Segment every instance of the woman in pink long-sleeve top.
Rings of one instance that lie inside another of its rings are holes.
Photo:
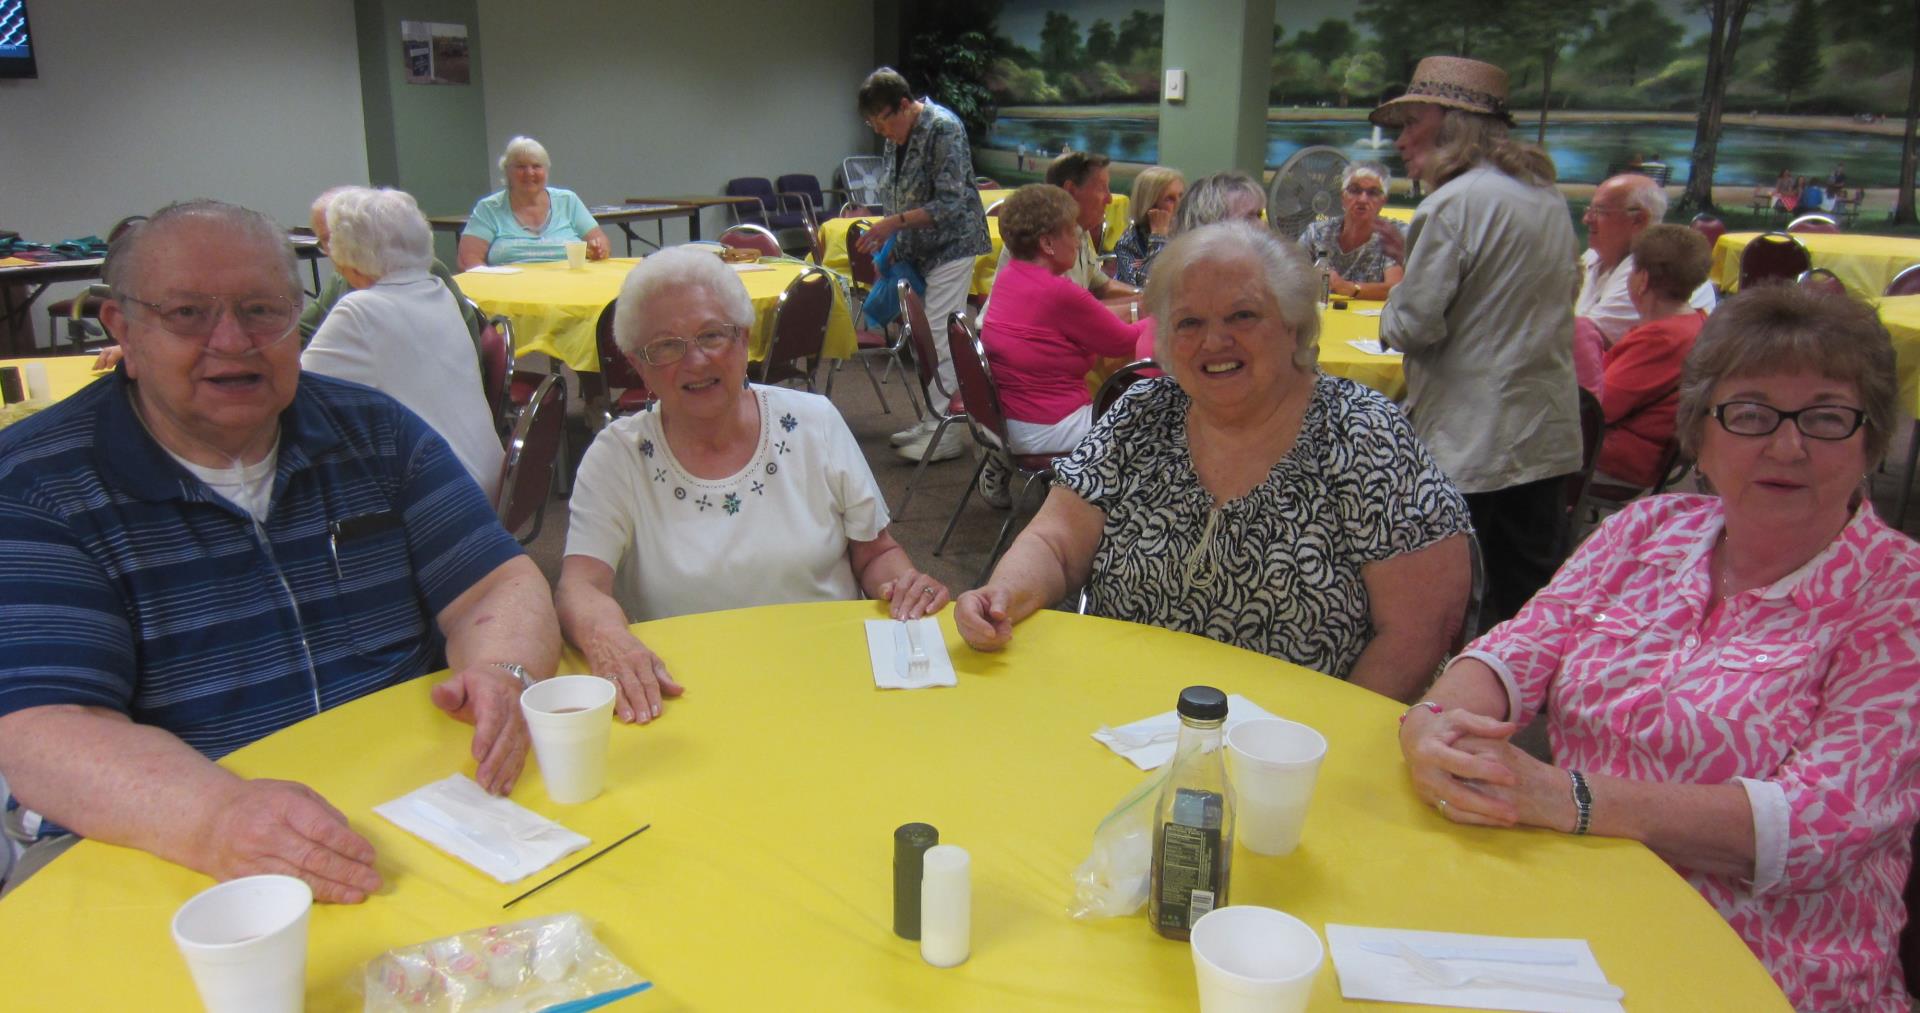
[[[1072,267],[1082,243],[1075,200],[1063,188],[1033,183],[1017,190],[1001,208],[999,227],[1011,259],[995,278],[992,309],[981,336],[1009,425],[1011,449],[1021,455],[1070,451],[1092,426],[1086,377],[1098,358],[1151,357],[1152,319],[1126,324],[1082,286],[1062,275]]]
[[[1640,840],[1681,872],[1746,940],[1797,1009],[1907,1011],[1898,953],[1911,836],[1920,807],[1920,546],[1882,522],[1859,490],[1887,448],[1896,417],[1893,350],[1871,309],[1849,299],[1780,286],[1742,292],[1709,317],[1682,372],[1675,431],[1716,494],[1644,498],[1607,522],[1514,617],[1471,645],[1404,719],[1399,738],[1417,791],[1456,823],[1526,825]],[[1535,761],[1507,740],[1544,710],[1555,763]]]

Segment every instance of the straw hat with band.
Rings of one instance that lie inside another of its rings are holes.
[[[1492,116],[1512,126],[1513,121],[1507,106],[1509,77],[1503,69],[1488,63],[1454,56],[1430,56],[1420,61],[1404,94],[1380,105],[1368,115],[1372,123],[1385,127],[1401,127],[1412,112],[1411,105],[1420,103]]]

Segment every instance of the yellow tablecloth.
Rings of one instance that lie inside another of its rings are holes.
[[[1896,357],[1896,371],[1900,385],[1899,405],[1903,411],[1920,419],[1920,295],[1883,297],[1878,300],[1879,317],[1890,334]]]
[[[467,730],[431,708],[426,678],[359,700],[235,753],[224,762],[244,775],[300,778],[341,808],[376,847],[387,888],[362,906],[316,906],[310,926],[307,1009],[315,1013],[360,1009],[349,983],[381,951],[496,922],[576,909],[590,916],[611,952],[658,984],[634,1009],[1192,1010],[1197,1005],[1188,946],[1158,939],[1140,917],[1078,923],[1066,915],[1071,869],[1085,856],[1095,824],[1144,776],[1089,738],[1092,730],[1171,709],[1180,686],[1204,680],[1318,727],[1331,743],[1299,851],[1282,859],[1237,852],[1231,900],[1288,909],[1319,930],[1328,922],[1586,939],[1633,1011],[1787,1008],[1749,950],[1701,897],[1641,845],[1540,831],[1472,829],[1446,822],[1414,796],[1398,754],[1392,701],[1290,665],[1184,634],[1046,611],[1026,621],[1005,654],[974,655],[941,619],[961,684],[948,690],[876,691],[860,622],[883,615],[873,603],[831,603],[716,613],[646,624],[639,631],[689,689],[655,725],[613,730],[609,791],[581,806],[550,803],[532,761],[514,799],[604,844],[647,822],[649,831],[505,913],[499,905],[552,873],[505,887],[375,817],[369,808],[453,771],[472,772]],[[84,842],[0,904],[0,970],[10,1009],[193,1010],[191,982],[168,937],[169,916],[209,880],[138,852]],[[933,969],[891,931],[891,831],[919,819],[973,854],[973,957],[957,969]],[[1311,1009],[1343,1008],[1331,965],[1315,982]]]
[[[1851,233],[1796,233],[1795,237],[1808,249],[1812,266],[1832,271],[1853,295],[1868,299],[1879,298],[1893,278],[1903,269],[1920,262],[1920,239]],[[1725,292],[1737,289],[1741,251],[1760,233],[1740,232],[1723,235],[1714,246],[1711,280]]]
[[[91,368],[96,356],[90,353],[81,355],[9,358],[0,358],[0,367],[22,368],[29,364],[37,363],[45,366],[54,401],[63,399],[79,391],[104,373],[97,373]],[[23,374],[22,383],[23,394],[25,390],[25,379]]]
[[[503,314],[513,319],[516,354],[544,353],[580,372],[599,372],[595,329],[602,310],[618,296],[622,281],[639,258],[614,258],[590,263],[581,271],[570,270],[564,262],[518,264],[519,274],[500,274],[468,271],[456,276],[462,291],[488,314]],[[740,275],[760,319],[751,341],[751,357],[763,358],[770,339],[773,313],[780,294],[803,268],[793,263],[775,262]],[[823,353],[826,358],[848,358],[856,348],[852,319],[843,300],[835,296]]]
[[[820,222],[820,235],[823,249],[822,266],[850,277],[851,267],[846,238],[851,226],[856,222],[871,224],[876,218],[833,218]],[[986,219],[992,251],[976,258],[969,290],[970,294],[983,297],[989,294],[1002,244],[997,216]]]
[[[1346,310],[1328,308],[1321,313],[1322,326],[1319,344],[1319,365],[1324,372],[1356,381],[1376,390],[1397,401],[1405,396],[1405,380],[1402,356],[1361,350],[1349,343],[1354,340],[1365,340],[1372,348],[1378,345],[1380,318],[1377,313],[1385,303],[1350,299]],[[1362,311],[1370,311],[1372,315],[1362,315]]]

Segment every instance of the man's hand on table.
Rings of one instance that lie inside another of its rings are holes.
[[[956,601],[954,617],[958,632],[973,649],[983,651],[999,651],[1011,641],[1013,625],[1008,613],[1008,591],[990,586],[963,592]]]
[[[518,699],[522,689],[518,678],[491,666],[464,669],[433,688],[430,696],[435,705],[458,720],[475,726],[471,753],[478,764],[474,780],[489,793],[503,796],[511,793],[524,766],[529,739]]]
[[[196,867],[222,881],[257,874],[290,874],[310,884],[317,900],[336,903],[358,903],[382,887],[382,879],[373,867],[375,852],[370,842],[349,828],[347,817],[310,788],[295,782],[262,779],[239,781],[236,790],[216,809],[203,846],[203,857]]]
[[[663,660],[648,648],[624,626],[596,634],[581,646],[591,673],[614,681],[618,691],[615,707],[616,715],[623,721],[644,724],[660,716],[664,698],[682,696],[685,688],[672,679]]]

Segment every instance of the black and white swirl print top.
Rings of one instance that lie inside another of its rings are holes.
[[[1170,376],[1134,385],[1100,420],[1056,472],[1056,482],[1103,511],[1107,517],[1088,585],[1089,613],[1188,632],[1269,655],[1344,679],[1373,634],[1362,567],[1472,530],[1465,502],[1415,435],[1401,411],[1384,396],[1346,379],[1320,375],[1294,445],[1262,483],[1240,498],[1219,505],[1217,518],[1209,519],[1215,503],[1192,467],[1186,424],[1190,399]],[[1187,564],[1205,538],[1208,547],[1189,580]]]

